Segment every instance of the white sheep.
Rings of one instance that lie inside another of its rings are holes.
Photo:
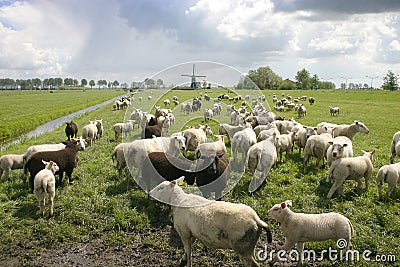
[[[132,132],[134,128],[134,121],[132,120],[128,120],[128,121],[121,123],[117,123],[113,125],[113,128],[115,136],[115,140],[117,140],[122,136],[128,137]]]
[[[49,196],[49,216],[52,217],[53,215],[53,209],[55,193],[55,178],[54,173],[59,170],[59,168],[56,163],[52,161],[48,162],[41,160],[46,167],[40,171],[35,175],[34,180],[34,194],[40,206],[40,212],[42,216],[44,216],[45,198],[47,193]]]
[[[341,196],[345,196],[344,195],[342,187],[345,180],[356,180],[358,184],[356,189],[360,189],[362,185],[361,179],[364,177],[365,179],[365,186],[368,190],[368,184],[373,172],[372,158],[375,151],[369,152],[362,150],[363,154],[364,155],[356,157],[350,158],[341,158],[334,161],[330,167],[328,173],[327,177],[326,182],[330,182],[330,179],[333,178],[334,182],[329,192],[328,193],[327,198],[330,199],[336,190],[338,191]]]
[[[204,121],[206,121],[212,119],[214,114],[212,109],[208,109],[206,108],[204,112]]]
[[[396,164],[391,164],[382,166],[379,170],[376,177],[376,182],[378,186],[379,197],[381,201],[383,198],[382,193],[382,189],[383,183],[385,180],[388,184],[387,192],[386,194],[387,198],[389,198],[391,193],[392,193],[400,179],[400,163],[394,163]]]
[[[334,129],[334,128],[338,126],[338,124],[336,124],[325,122],[321,122],[316,126],[317,130],[317,134],[328,133],[332,133]]]
[[[278,132],[279,132],[279,131],[276,126],[275,123],[270,123],[263,125],[259,125],[255,127],[254,126],[254,130],[256,134],[257,137],[261,131],[266,130],[273,128],[276,128]]]
[[[249,192],[251,193],[255,191],[264,181],[267,177],[270,170],[275,164],[277,160],[277,150],[280,146],[279,135],[274,134],[269,138],[255,144],[249,149],[247,156],[247,165],[249,170],[252,175],[252,179],[249,186]],[[260,176],[257,172],[261,173]]]
[[[82,138],[85,139],[86,143],[87,141],[91,147],[92,145],[92,143],[97,139],[98,129],[95,121],[89,121],[89,124],[84,126],[82,130]]]
[[[32,155],[38,152],[43,151],[56,151],[64,149],[66,146],[65,144],[61,143],[57,144],[47,144],[35,145],[28,147],[28,148],[24,154],[23,157],[24,162],[27,162]]]
[[[124,146],[128,144],[129,143],[119,143],[114,149],[111,156],[111,157],[114,162],[114,158],[115,158],[117,162],[116,169],[117,167],[119,177],[121,177],[122,173],[122,170],[125,168],[126,164],[124,153]]]
[[[0,157],[0,180],[4,171],[4,181],[8,180],[11,170],[19,169],[23,169],[24,159],[24,154],[18,155],[20,154],[7,154]]]
[[[280,133],[276,127],[272,127],[272,128],[266,130],[262,130],[257,136],[257,142],[259,142],[267,139],[274,134],[276,134],[278,137],[280,134]]]
[[[329,106],[330,115],[332,116],[339,115],[340,108],[335,106],[336,107]]]
[[[227,153],[226,147],[224,141],[224,135],[216,135],[217,139],[216,141],[212,142],[208,142],[199,144],[194,153],[196,158],[198,159],[199,158],[203,155],[208,155],[212,154],[216,156],[217,152],[223,152],[223,155]]]
[[[207,141],[207,135],[211,136],[213,133],[211,129],[211,127],[206,124],[207,125],[199,125],[199,129],[191,128],[187,129],[183,131],[183,136],[184,136],[186,140],[186,144],[184,154],[186,157],[187,151],[195,151],[199,144],[204,143]]]
[[[186,193],[178,186],[179,182],[184,180],[184,176],[179,179],[171,182],[165,181],[160,184],[150,191],[150,196],[158,200],[171,205],[173,213],[173,222],[176,230],[181,238],[185,251],[181,261],[181,265],[192,266],[192,243],[197,239],[202,242],[205,246],[210,248],[233,249],[246,264],[250,266],[259,266],[255,258],[254,249],[262,229],[266,229],[268,242],[272,241],[271,231],[266,223],[260,219],[256,212],[250,207],[246,205],[226,202],[222,201],[214,201],[206,199],[200,196]]]
[[[306,116],[307,111],[305,106],[302,104],[301,104],[297,110],[298,115],[298,119],[299,118]]]
[[[353,124],[349,125],[345,124],[336,126],[333,131],[333,137],[342,136],[346,136],[351,140],[353,140],[355,135],[359,132],[367,134],[369,133],[369,130],[363,123],[356,120],[355,120]]]
[[[292,132],[288,134],[283,134],[279,135],[280,146],[278,148],[279,161],[282,162],[282,158],[283,152],[286,152],[286,156],[285,154],[286,160],[288,159],[288,155],[292,150],[293,152],[294,138],[294,133]]]
[[[346,217],[338,213],[332,212],[328,213],[314,214],[297,213],[290,210],[288,206],[292,206],[292,200],[287,200],[279,204],[275,204],[268,212],[268,217],[276,220],[281,223],[282,230],[285,236],[285,242],[282,249],[288,252],[296,245],[299,258],[298,265],[302,265],[304,256],[303,254],[304,242],[312,242],[328,240],[332,240],[336,242],[339,240],[344,241],[341,248],[351,249],[351,239],[354,235],[354,230],[351,221]],[[274,257],[272,264],[276,262],[278,258]]]
[[[237,163],[237,154],[239,151],[242,155],[242,165],[245,166],[246,159],[247,157],[247,153],[250,147],[256,143],[257,143],[257,138],[253,129],[251,128],[246,128],[241,131],[235,133],[232,140],[232,145],[231,145],[233,157],[233,162]]]
[[[299,154],[301,154],[301,149],[304,148],[305,148],[307,140],[310,136],[315,135],[317,134],[316,130],[317,129],[313,127],[303,126],[304,127],[300,127],[296,133],[295,132],[294,140],[296,144],[299,149]]]
[[[287,133],[292,131],[292,128],[296,126],[301,124],[293,120],[276,120],[278,121],[274,121],[274,123],[276,126],[278,130],[281,134],[287,134]]]
[[[349,157],[353,157],[353,153],[352,142],[348,137],[344,136],[339,136],[334,138],[332,142],[330,142],[330,145],[327,151],[327,163],[328,167],[330,167],[333,161],[339,158]]]
[[[399,131],[395,133],[392,139],[391,148],[390,147],[391,153],[390,161],[392,165],[396,156],[400,156],[400,131]]]
[[[304,167],[303,172],[306,173],[307,169],[307,165],[311,157],[316,157],[316,167],[319,168],[319,164],[322,159],[322,163],[324,166],[325,155],[326,157],[326,152],[330,145],[330,142],[334,141],[333,140],[332,135],[328,133],[324,133],[320,135],[313,135],[308,138],[306,144],[304,151],[303,165]]]
[[[168,133],[172,123],[171,118],[170,116],[165,116],[162,126],[162,128],[163,132]]]

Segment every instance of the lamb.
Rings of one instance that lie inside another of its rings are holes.
[[[92,146],[92,144],[97,138],[98,133],[98,129],[95,121],[89,121],[89,124],[84,126],[82,130],[82,138],[84,138],[86,142],[90,143],[89,144],[89,146]]]
[[[119,143],[114,149],[112,153],[111,157],[114,163],[114,157],[117,161],[117,163],[116,167],[118,171],[118,175],[120,178],[122,174],[122,170],[126,167],[126,163],[124,153],[124,146],[130,144],[128,143]]]
[[[244,125],[233,126],[225,123],[223,123],[219,125],[219,134],[222,135],[226,135],[228,139],[228,143],[230,143],[230,141],[233,137],[235,133],[240,131],[246,128],[250,128],[251,126],[251,125],[247,123]]]
[[[185,137],[186,141],[186,147],[184,153],[185,157],[188,151],[195,151],[199,144],[204,143],[207,141],[207,135],[213,135],[213,133],[211,129],[211,127],[206,124],[207,125],[198,125],[200,126],[198,129],[190,128],[183,131],[183,136]]]
[[[101,119],[99,120],[95,120],[95,124],[97,128],[97,138],[98,140],[101,136],[102,138],[102,135],[104,131],[103,124],[103,120]]]
[[[317,127],[317,134],[327,133],[332,133],[335,127],[339,126],[336,124],[326,122],[322,122],[318,124],[317,123],[316,129]]]
[[[254,131],[256,134],[257,137],[259,135],[261,131],[266,130],[273,128],[276,128],[279,133],[280,133],[275,124],[276,123],[272,123],[264,125],[259,125],[255,127],[254,126]]]
[[[393,164],[396,156],[400,156],[400,131],[399,131],[395,133],[392,139],[391,148],[390,147],[391,152],[390,163]]]
[[[251,128],[247,128],[243,130],[236,133],[233,137],[232,142],[232,146],[233,162],[237,162],[237,154],[239,151],[242,155],[242,165],[245,166],[246,159],[247,157],[247,153],[250,147],[256,143],[257,143],[257,138],[253,129]]]
[[[291,250],[296,245],[297,250],[300,258],[298,265],[302,265],[304,256],[303,257],[304,242],[311,242],[329,240],[337,241],[340,240],[344,240],[345,248],[347,249],[351,248],[351,239],[354,235],[354,230],[351,221],[346,217],[338,213],[332,212],[328,213],[314,214],[297,213],[290,210],[288,206],[292,206],[292,200],[287,200],[279,204],[275,204],[268,212],[268,217],[276,220],[281,223],[282,230],[285,236],[285,242],[282,248],[286,251]],[[274,257],[272,264],[276,262],[278,258]]]
[[[11,170],[19,169],[23,169],[24,158],[24,154],[19,155],[17,154],[7,154],[0,157],[0,180],[4,171],[4,181],[7,181],[9,177]]]
[[[153,152],[148,154],[148,157],[145,158],[141,167],[142,169],[142,176],[143,178],[140,185],[146,192],[150,192],[151,187],[152,189],[153,184],[157,185],[165,180],[172,181],[184,176],[186,181],[188,185],[193,185],[195,181],[196,171],[195,173],[196,166],[189,161],[178,158],[172,155],[161,152]]]
[[[310,136],[315,135],[317,134],[316,129],[317,131],[317,128],[305,126],[303,126],[297,131],[294,137],[294,140],[296,144],[299,149],[299,154],[301,154],[301,149],[304,148],[305,148],[307,140]]]
[[[254,192],[264,181],[273,165],[275,165],[277,158],[277,150],[280,145],[279,136],[274,133],[271,137],[266,140],[257,143],[250,148],[248,152],[247,159],[248,168],[253,177],[250,183],[249,188],[250,193]],[[257,174],[256,171],[261,172],[261,176]]]
[[[205,121],[209,120],[213,118],[213,111],[212,109],[208,109],[206,108],[204,112],[204,121]]]
[[[328,167],[330,167],[333,161],[339,158],[349,157],[353,157],[353,153],[352,142],[348,137],[344,136],[339,136],[335,138],[334,138],[332,142],[330,142],[330,145],[327,151],[327,163]]]
[[[298,115],[298,119],[299,118],[306,116],[307,111],[304,105],[302,104],[301,104],[298,109],[297,111]]]
[[[306,144],[304,151],[304,155],[303,162],[304,167],[303,172],[306,173],[307,169],[307,165],[311,157],[316,157],[316,167],[319,168],[319,164],[322,159],[322,163],[324,166],[324,161],[326,156],[326,152],[329,147],[330,143],[333,141],[332,137],[329,133],[325,133],[323,134],[310,136],[307,141]]]
[[[221,152],[222,154],[226,154],[227,152],[226,147],[224,141],[224,135],[217,135],[217,140],[214,142],[208,142],[199,144],[195,151],[195,156],[197,159],[201,157],[201,155],[214,155],[218,153],[216,152]]]
[[[335,107],[329,106],[330,115],[332,116],[339,115],[340,108],[339,107]]]
[[[45,200],[46,194],[49,194],[49,216],[52,217],[53,215],[53,209],[55,193],[55,179],[54,174],[60,169],[55,162],[51,161],[50,162],[42,161],[45,166],[45,168],[38,172],[34,178],[34,194],[40,206],[40,212],[43,218],[44,214]]]
[[[77,137],[78,129],[77,125],[72,121],[70,122],[66,122],[66,125],[65,132],[68,139],[69,142],[73,136],[75,138]]]
[[[125,160],[128,167],[131,172],[133,171],[133,166],[137,171],[135,180],[138,181],[140,176],[142,163],[145,158],[149,153],[156,152],[164,152],[168,154],[175,155],[180,151],[186,149],[185,141],[185,137],[180,135],[170,137],[157,137],[150,139],[144,139],[136,140],[132,142],[125,144],[127,145],[122,146],[123,150],[123,155],[125,156]],[[127,175],[127,179],[129,178]]]
[[[356,120],[355,120],[353,124],[349,125],[343,124],[345,125],[339,125],[334,128],[333,133],[333,137],[342,136],[347,136],[352,142],[355,136],[357,132],[359,132],[367,134],[369,133],[369,130],[363,123]]]
[[[72,173],[74,169],[77,165],[77,152],[82,149],[78,145],[78,141],[68,141],[65,148],[61,150],[57,151],[44,151],[38,152],[31,156],[29,160],[26,163],[24,167],[23,181],[26,182],[27,173],[29,170],[30,176],[29,181],[31,190],[33,190],[34,184],[34,178],[37,173],[44,168],[42,160],[55,162],[59,167],[59,172],[58,170],[59,178],[59,184],[62,184],[63,175],[64,171],[69,179],[69,183],[72,184]]]
[[[172,123],[172,119],[173,117],[167,115],[164,120],[163,123],[162,127],[162,131],[165,131],[167,133],[169,132],[169,128],[170,128]],[[161,130],[160,132],[160,137],[161,135]]]
[[[117,140],[122,136],[128,137],[132,132],[134,128],[134,121],[132,120],[128,120],[128,121],[121,123],[115,123],[113,126],[114,133],[115,137],[115,140]]]
[[[180,179],[170,182],[166,180],[150,191],[150,196],[160,201],[167,203],[172,206],[174,226],[181,238],[185,251],[181,261],[181,265],[192,266],[191,250],[193,242],[198,239],[206,246],[210,248],[216,248],[233,249],[247,265],[255,266],[259,266],[254,255],[254,248],[263,228],[267,230],[267,238],[268,242],[272,242],[272,237],[271,232],[267,224],[261,220],[252,208],[243,204],[238,204],[220,201],[212,201],[196,195],[185,193],[177,184],[185,178],[181,177]]]
[[[257,142],[259,142],[267,139],[275,133],[278,137],[280,134],[280,132],[276,129],[278,128],[273,127],[267,130],[262,130],[257,136]]]
[[[382,191],[383,182],[386,181],[388,184],[387,192],[386,194],[387,198],[390,198],[390,194],[392,193],[400,179],[400,163],[394,163],[396,164],[391,164],[382,166],[379,170],[376,177],[376,182],[378,186],[379,198],[381,201],[383,200]]]
[[[222,197],[222,194],[227,185],[227,183],[230,173],[229,160],[227,157],[226,153],[222,153],[222,152],[218,150],[216,154],[204,154],[197,160],[196,173],[196,183],[202,193],[204,197],[208,199],[210,196],[211,192],[215,192],[215,199],[219,201]]]
[[[328,173],[327,177],[326,182],[329,182],[332,177],[334,179],[334,183],[328,193],[327,197],[329,200],[337,189],[340,195],[344,196],[342,188],[343,183],[346,179],[349,180],[356,180],[358,183],[357,189],[361,189],[362,183],[361,178],[365,177],[365,186],[368,190],[368,183],[373,171],[372,158],[375,151],[369,152],[362,150],[363,156],[356,157],[352,158],[341,158],[334,161],[330,167]]]
[[[290,151],[293,151],[294,141],[294,134],[293,132],[288,134],[283,134],[279,135],[279,137],[280,145],[278,149],[279,161],[282,162],[282,158],[283,152],[286,152],[286,156],[285,154],[286,160],[288,159],[288,153],[289,155]]]

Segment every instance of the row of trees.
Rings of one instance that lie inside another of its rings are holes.
[[[120,87],[125,89],[129,86],[125,83],[120,84],[116,79],[112,82],[105,80],[99,80],[96,82],[93,80],[87,81],[87,79],[81,79],[80,83],[77,79],[69,78],[46,78],[42,80],[38,78],[30,79],[16,79],[16,80],[8,78],[0,79],[0,89],[12,90],[19,89],[25,90],[26,89],[57,89],[61,87],[86,87],[88,84],[92,89],[97,83],[98,88],[107,88],[114,89]]]

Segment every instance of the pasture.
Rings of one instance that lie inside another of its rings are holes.
[[[56,90],[51,92],[47,90],[39,91],[22,91],[18,90],[10,91],[0,91],[0,104],[2,111],[0,114],[0,145],[34,129],[38,126],[52,120],[74,112],[103,102],[112,98],[123,94],[123,92],[118,90],[91,90]]]
[[[103,119],[105,134],[91,147],[78,153],[79,163],[73,174],[74,184],[68,185],[65,178],[63,185],[56,190],[53,218],[40,218],[36,199],[22,183],[20,170],[12,171],[10,181],[0,183],[0,265],[7,266],[174,266],[178,264],[183,252],[183,246],[173,226],[168,206],[151,199],[136,185],[132,177],[126,182],[125,177],[119,177],[111,156],[112,149],[122,140],[114,140],[113,123],[124,121],[128,115],[125,110],[112,111],[112,103],[73,120],[81,127],[93,119]],[[398,247],[400,240],[400,187],[396,189],[389,200],[379,201],[375,178],[377,170],[384,164],[389,164],[391,139],[394,133],[400,130],[399,111],[400,92],[366,91],[263,91],[272,110],[272,94],[290,93],[293,97],[303,95],[312,96],[317,100],[311,107],[308,102],[301,102],[307,107],[307,116],[299,119],[294,112],[275,113],[288,119],[292,117],[304,125],[314,126],[323,121],[341,124],[351,124],[355,119],[363,122],[370,130],[369,135],[358,133],[353,140],[354,155],[359,156],[361,149],[368,151],[375,150],[373,179],[368,190],[355,191],[355,181],[347,181],[344,185],[345,198],[335,194],[331,200],[325,199],[331,185],[325,182],[327,168],[315,169],[315,157],[310,161],[308,173],[303,174],[302,156],[296,148],[289,158],[272,168],[266,183],[251,196],[248,192],[250,173],[245,173],[231,191],[223,197],[224,201],[247,204],[253,208],[263,220],[270,224],[273,234],[273,244],[267,244],[265,231],[258,242],[258,249],[277,250],[285,239],[278,223],[267,218],[267,212],[275,204],[289,199],[293,200],[293,211],[306,213],[339,212],[351,220],[356,233],[352,240],[353,248],[360,252],[360,261],[339,263],[325,259],[307,264],[321,266],[400,266]],[[233,251],[207,249],[197,241],[193,247],[193,266],[243,266]],[[177,95],[182,102],[200,94],[204,90],[171,91],[167,92],[154,90],[152,94],[153,100],[147,101],[148,92],[138,92],[132,107],[153,110],[155,105],[162,106],[162,100]],[[63,126],[55,131],[10,147],[0,154],[24,153],[27,147],[34,144],[57,143],[66,139]],[[201,111],[185,115],[171,103],[177,122],[170,130],[170,134],[190,125],[198,126],[203,120],[204,106],[211,107],[213,102],[204,102]],[[318,256],[329,247],[336,250],[336,244],[332,241],[305,243],[305,249],[316,250]],[[218,133],[218,124],[230,122],[225,105],[221,113],[208,122],[214,133]],[[331,117],[327,106],[340,106],[340,116]],[[234,94],[225,89],[214,89],[208,94],[213,98],[223,93]],[[395,256],[397,261],[375,262],[379,258]],[[364,260],[361,255],[366,249],[372,252],[368,255],[372,262]],[[239,90],[242,96],[259,92]],[[0,116],[12,116],[7,108]],[[138,138],[141,132],[136,128],[133,138]],[[34,109],[28,105],[22,114]],[[267,262],[260,262],[260,266],[266,266]],[[138,96],[143,96],[143,101],[138,101]],[[32,118],[32,113],[24,116]],[[225,100],[223,104],[231,104]]]

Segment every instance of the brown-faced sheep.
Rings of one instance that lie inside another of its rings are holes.
[[[65,132],[68,139],[69,142],[72,139],[70,138],[75,138],[77,137],[78,129],[77,124],[72,121],[70,122],[66,122],[66,125]]]

